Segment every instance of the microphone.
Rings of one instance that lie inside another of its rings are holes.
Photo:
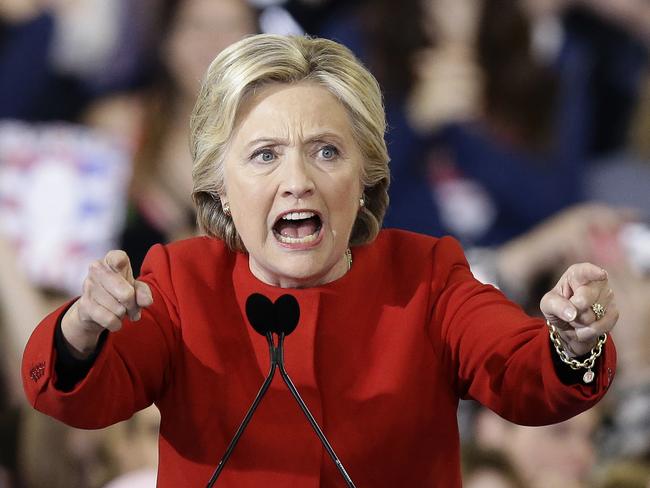
[[[248,320],[256,332],[266,337],[269,346],[270,362],[270,369],[265,380],[208,483],[206,488],[212,488],[262,399],[271,384],[277,366],[284,382],[295,399],[349,488],[356,488],[353,482],[318,424],[300,395],[285,369],[284,364],[284,338],[293,332],[298,325],[300,314],[300,308],[298,302],[294,296],[287,294],[280,296],[274,304],[267,296],[255,293],[248,297],[246,304],[246,313]],[[278,342],[276,347],[273,337],[274,332],[278,337]]]

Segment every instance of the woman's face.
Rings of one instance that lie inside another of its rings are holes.
[[[234,133],[224,157],[224,175],[225,191],[221,201],[228,204],[237,230],[249,254],[249,265],[253,274],[263,282],[282,287],[300,287],[313,286],[335,280],[347,272],[346,248],[360,205],[363,158],[355,139],[347,110],[328,90],[314,84],[301,83],[292,85],[274,84],[262,88],[245,103],[241,110]]]

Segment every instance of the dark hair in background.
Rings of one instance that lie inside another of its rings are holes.
[[[131,207],[127,216],[127,224],[121,237],[120,247],[128,250],[134,270],[139,270],[146,254],[153,244],[167,241],[165,230],[158,227],[152,222],[138,212],[138,202],[143,194],[143,187],[151,182],[151,175],[155,174],[161,159],[165,141],[176,122],[174,110],[181,95],[182,87],[178,86],[164,59],[165,55],[164,48],[166,41],[172,33],[181,8],[185,0],[164,0],[156,13],[154,35],[150,42],[146,81],[142,94],[144,112],[142,127],[133,161],[133,171],[129,192]],[[187,210],[186,221],[189,226],[194,226],[197,218],[193,207]],[[257,25],[260,12],[250,5],[249,7]],[[200,87],[197,82],[197,96]],[[186,122],[189,130],[189,120]]]
[[[531,47],[531,24],[519,0],[484,0],[481,7],[476,42],[477,61],[484,74],[484,86],[483,101],[486,115],[498,127],[502,127],[524,146],[533,149],[543,149],[548,148],[553,136],[552,129],[556,104],[557,80],[550,66],[545,66],[534,58]]]
[[[161,49],[167,36],[169,36],[183,0],[165,0],[161,8],[158,20],[158,36],[155,43],[157,47],[152,54],[151,68],[148,83],[149,88],[145,96],[145,107],[144,124],[146,128],[135,156],[134,173],[132,180],[136,184],[131,186],[131,195],[135,197],[138,193],[137,183],[146,181],[146,177],[156,165],[163,147],[162,143],[172,123],[174,114],[170,109],[177,97],[179,90],[162,58],[163,54]],[[251,10],[257,18],[259,14],[258,10],[251,6]],[[197,96],[199,89],[197,84]]]
[[[144,125],[147,129],[143,133],[134,158],[134,173],[130,190],[132,195],[138,192],[137,183],[150,171],[159,155],[161,145],[160,143],[170,123],[171,110],[165,110],[165,104],[169,107],[169,103],[173,98],[175,92],[171,76],[166,69],[162,60],[161,46],[165,38],[169,34],[180,3],[180,0],[167,0],[162,2],[156,21],[155,35],[151,42],[146,83]]]
[[[473,445],[467,445],[462,448],[462,462],[463,478],[469,478],[471,475],[483,472],[491,472],[500,474],[505,479],[515,488],[525,488],[523,481],[513,465],[504,453],[498,450],[481,448]]]
[[[410,0],[402,1],[397,6],[393,0],[374,0],[363,3],[361,12],[364,23],[363,27],[368,41],[368,58],[369,68],[377,78],[387,98],[394,97],[401,98],[410,91],[416,80],[414,56],[419,50],[431,44],[425,33],[423,22],[425,17],[421,0]]]

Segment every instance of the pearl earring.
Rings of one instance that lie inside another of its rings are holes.
[[[222,206],[223,212],[226,216],[230,216],[230,208],[228,203],[223,203]]]
[[[359,200],[360,207],[364,207],[365,205],[365,201],[363,197],[362,196]]]

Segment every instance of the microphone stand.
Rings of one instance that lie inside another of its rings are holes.
[[[356,488],[352,480],[346,471],[344,466],[337,456],[329,442],[322,431],[320,427],[304,402],[289,376],[284,367],[284,351],[283,346],[285,334],[283,332],[279,334],[278,346],[276,350],[280,374],[285,383],[302,410],[310,424],[345,481],[349,488]]]
[[[275,373],[277,363],[276,358],[276,350],[271,332],[269,330],[265,336],[269,345],[270,361],[270,369],[264,382],[231,441],[218,465],[205,488],[212,488],[237,444],[240,438],[251,419],[259,404],[270,386]]]
[[[230,443],[207,485],[206,488],[212,488],[237,444],[240,438],[271,383],[277,367],[283,380],[294,398],[297,402],[330,457],[347,484],[347,488],[356,488],[353,482],[324,434],[300,395],[285,369],[284,364],[284,332],[278,333],[278,346],[275,346],[272,334],[270,331],[265,334],[269,347],[271,365],[268,375]]]

